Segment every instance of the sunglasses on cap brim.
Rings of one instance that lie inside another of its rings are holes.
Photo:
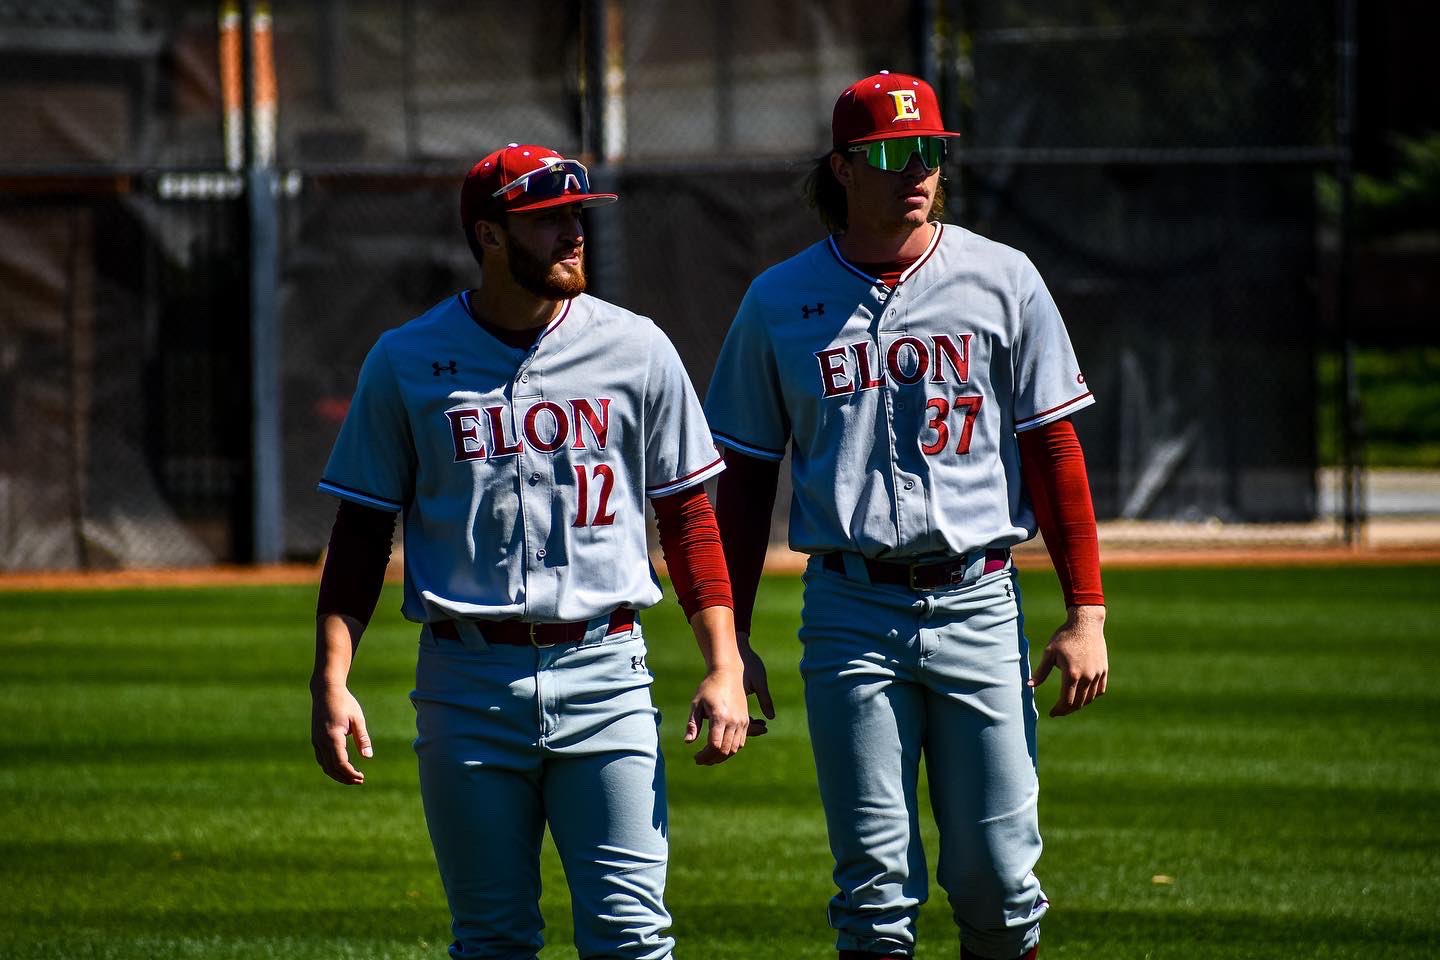
[[[863,153],[868,164],[883,171],[896,172],[904,170],[908,165],[912,156],[918,155],[926,171],[937,169],[944,161],[948,153],[948,144],[946,138],[931,136],[913,136],[885,139],[849,147],[849,153]]]
[[[537,200],[554,199],[570,194],[589,194],[590,186],[587,168],[577,160],[564,159],[553,162],[545,166],[521,175],[493,193],[492,199],[520,192],[529,197]]]

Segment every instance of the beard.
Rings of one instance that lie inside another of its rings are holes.
[[[521,288],[538,297],[551,300],[568,300],[578,296],[586,291],[586,279],[582,257],[580,265],[572,269],[545,257],[537,256],[522,247],[507,233],[505,237],[509,267],[512,277]]]

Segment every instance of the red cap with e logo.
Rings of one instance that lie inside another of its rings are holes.
[[[836,102],[832,116],[832,145],[836,150],[851,145],[898,137],[916,136],[959,137],[958,133],[946,130],[934,90],[925,80],[908,75],[882,71],[857,82],[845,90]]]

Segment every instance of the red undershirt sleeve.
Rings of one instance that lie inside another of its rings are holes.
[[[660,545],[677,598],[687,619],[699,611],[714,606],[733,607],[731,587],[714,512],[702,484],[674,494],[653,499]]]
[[[1096,526],[1082,447],[1070,420],[1066,418],[1044,426],[1018,434],[1023,479],[1034,509],[1038,525],[1060,582],[1066,605],[1104,605]]]
[[[341,500],[332,529],[317,600],[317,617],[332,613],[349,616],[367,625],[379,599],[390,556],[396,514]]]
[[[749,456],[730,450],[725,450],[726,470],[720,475],[717,486],[716,512],[725,556],[730,572],[734,593],[736,630],[750,632],[755,598],[769,543],[771,520],[778,483],[780,463]]]

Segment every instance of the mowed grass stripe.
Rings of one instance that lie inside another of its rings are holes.
[[[1123,958],[1433,957],[1440,952],[1433,888],[1440,879],[1440,696],[1427,668],[1440,637],[1440,568],[1139,570],[1108,573],[1112,691],[1094,710],[1041,724],[1042,823],[1047,847],[1039,872],[1055,904],[1045,926],[1045,956]],[[420,810],[411,750],[414,629],[397,617],[398,591],[387,590],[352,677],[378,745],[363,788],[346,791],[318,773],[308,741],[311,587],[248,588],[0,594],[0,890],[0,956],[17,958],[443,957],[448,921]],[[765,653],[780,714],[769,735],[722,768],[695,768],[680,737],[700,662],[673,600],[645,615],[668,763],[672,820],[671,904],[681,957],[834,958],[823,909],[833,890],[797,671],[798,579],[767,578],[758,608],[754,643]],[[563,876],[548,846],[545,863],[546,960],[574,957]],[[1063,615],[1052,576],[1023,577],[1033,655]],[[941,889],[922,910],[919,958],[953,958],[957,952]],[[1040,691],[1043,710],[1059,691],[1054,677]],[[922,832],[933,859],[935,837],[927,819]]]

